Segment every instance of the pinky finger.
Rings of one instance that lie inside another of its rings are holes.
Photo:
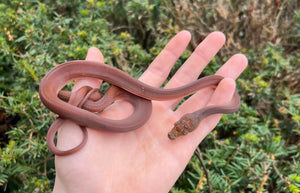
[[[199,144],[213,129],[217,124],[222,116],[222,114],[215,114],[209,116],[201,121],[197,129],[185,137],[188,139],[182,141],[189,141],[189,145],[191,145],[191,148],[196,148]],[[229,78],[224,78],[219,84],[208,103],[208,105],[223,105],[229,103],[233,96],[235,89],[235,82],[233,79]],[[197,108],[203,108],[202,104],[201,106]],[[196,101],[196,98],[191,99]]]

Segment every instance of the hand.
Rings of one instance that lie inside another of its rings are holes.
[[[55,156],[56,176],[54,192],[90,192],[100,193],[113,192],[146,192],[167,193],[171,188],[184,169],[198,145],[217,124],[222,115],[218,114],[210,116],[203,120],[195,131],[183,137],[170,141],[167,136],[175,121],[179,120],[183,114],[197,110],[209,104],[224,104],[230,101],[235,89],[235,80],[248,64],[245,55],[236,54],[229,59],[216,73],[225,77],[216,89],[206,88],[199,91],[183,103],[177,110],[173,111],[182,99],[167,101],[153,101],[153,112],[148,122],[142,127],[134,131],[122,133],[114,133],[100,130],[88,129],[88,141],[84,148],[69,156]],[[177,87],[195,80],[225,42],[225,36],[219,32],[213,32],[202,42],[166,85],[165,88]],[[175,36],[166,46],[140,78],[140,80],[154,87],[160,87],[166,79],[172,67],[189,43],[191,36],[189,32],[183,31]],[[80,128],[70,121],[65,121],[59,132],[58,141],[58,149],[67,150],[79,144],[82,139],[82,134]],[[112,119],[119,119],[124,118],[133,111],[131,105],[124,101],[117,101],[100,115]],[[73,89],[77,89],[84,85],[99,88],[101,81],[90,78],[77,80]],[[97,48],[90,48],[87,55],[86,60],[91,60],[103,62],[103,56]]]

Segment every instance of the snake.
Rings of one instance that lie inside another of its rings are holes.
[[[149,119],[152,113],[152,100],[163,101],[176,99],[188,96],[205,87],[216,87],[224,77],[219,75],[213,75],[205,76],[182,86],[175,88],[160,88],[151,86],[136,79],[119,69],[104,63],[94,61],[82,60],[73,60],[58,65],[49,71],[41,80],[39,90],[40,99],[47,108],[59,116],[49,128],[46,138],[47,144],[51,152],[59,156],[70,155],[80,150],[87,143],[87,131],[85,127],[113,132],[127,132],[135,130],[143,126]],[[209,105],[196,111],[185,114],[176,122],[168,134],[169,140],[174,140],[195,130],[203,119],[213,114],[227,114],[235,112],[240,108],[240,97],[235,89],[231,101],[223,105]],[[83,132],[83,139],[80,144],[73,148],[68,150],[59,150],[54,143],[55,135],[62,124],[65,120],[70,120],[78,124]],[[120,120],[108,119],[98,115],[98,114],[119,99],[128,101],[134,107],[134,111],[127,117]],[[111,85],[104,94],[97,88],[92,88],[88,86],[84,86],[73,92],[65,90],[66,85],[79,78],[84,78],[88,77],[103,80]]]

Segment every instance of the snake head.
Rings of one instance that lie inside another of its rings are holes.
[[[173,140],[179,137],[187,134],[191,132],[197,128],[199,124],[200,120],[193,114],[185,114],[179,121],[175,122],[174,126],[170,132],[168,134],[169,139]]]

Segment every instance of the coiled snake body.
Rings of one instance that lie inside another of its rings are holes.
[[[83,147],[87,139],[86,127],[111,131],[116,132],[125,132],[137,129],[146,123],[150,116],[152,111],[152,107],[151,100],[169,100],[186,96],[194,93],[201,88],[219,84],[223,77],[217,75],[207,76],[185,85],[177,88],[167,89],[156,88],[148,85],[128,75],[120,70],[105,64],[97,62],[84,60],[77,60],[64,63],[52,69],[41,81],[39,93],[42,101],[48,109],[49,109],[60,116],[52,125],[49,129],[47,136],[47,143],[50,150],[57,155],[66,155],[74,153]],[[202,119],[212,114],[223,113],[231,113],[237,111],[240,105],[239,94],[235,91],[232,100],[227,104],[220,106],[208,106],[192,113],[187,114],[174,124],[174,128],[168,134],[169,139],[173,139],[186,134],[196,129]],[[53,141],[56,132],[64,119],[72,120],[80,126],[84,134],[84,138],[81,144],[71,150],[63,151],[57,149]],[[130,116],[122,120],[112,120],[104,118],[96,114],[104,109],[117,99],[124,99],[131,103],[135,110]],[[63,87],[73,80],[79,78],[85,78],[86,76],[103,80],[113,85],[107,91],[102,98],[97,89],[93,89],[89,87],[83,87],[73,93],[62,91]]]

